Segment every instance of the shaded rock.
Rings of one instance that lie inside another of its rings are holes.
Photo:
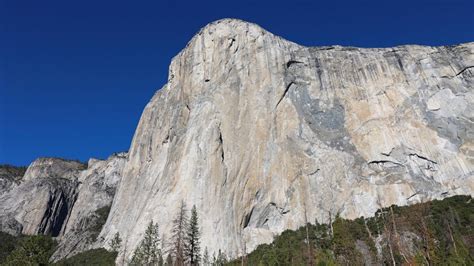
[[[64,230],[64,234],[60,237],[60,241],[57,249],[50,260],[56,261],[66,257],[69,257],[89,249],[93,247],[101,230],[103,225],[106,221],[115,192],[121,178],[121,172],[127,157],[127,153],[119,153],[109,157],[107,160],[99,160],[93,159],[89,160],[88,166],[87,170],[83,171],[79,177],[80,184],[77,189],[77,199],[71,212]]]
[[[77,179],[81,170],[85,169],[86,165],[76,161],[72,161],[56,158],[39,158],[29,165],[25,172],[17,172],[17,177],[8,179],[0,178],[4,180],[12,180],[9,189],[0,194],[0,230],[14,235],[23,234],[31,235],[38,234],[57,236],[61,235],[75,201],[78,183]]]
[[[63,228],[74,203],[77,185],[75,181],[57,178],[53,179],[43,178],[37,178],[23,183],[7,193],[0,196],[0,230],[15,235],[22,233],[27,235],[40,234],[59,236],[62,232]]]
[[[104,160],[90,159],[87,167],[82,163],[55,158],[41,158],[33,162],[26,171],[24,178],[15,177],[18,171],[10,170],[0,177],[5,180],[12,180],[8,191],[0,195],[0,230],[14,235],[24,234],[31,235],[38,234],[53,235],[59,243],[57,248],[51,259],[55,261],[92,248],[107,218],[116,189],[121,179],[121,172],[127,157],[127,153],[117,153]]]

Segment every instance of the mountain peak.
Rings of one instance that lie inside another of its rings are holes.
[[[220,19],[207,24],[198,31],[187,44],[185,48],[172,60],[174,60],[182,54],[191,49],[191,47],[203,48],[201,47],[216,49],[224,49],[230,48],[224,44],[229,40],[229,44],[234,43],[238,37],[246,42],[252,42],[256,39],[264,35],[275,36],[256,24],[238,19],[230,18],[223,18],[225,19]]]
[[[257,24],[238,19],[232,18],[224,18],[209,23],[202,28],[201,29],[198,34],[204,33],[215,34],[231,32],[238,34],[244,32],[244,33],[252,31],[260,31],[261,34],[270,33],[264,29]]]

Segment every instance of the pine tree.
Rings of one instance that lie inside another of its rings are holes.
[[[169,266],[173,265],[173,260],[171,256],[171,254],[168,254],[166,261],[166,265]]]
[[[175,261],[175,265],[179,266],[183,266],[185,262],[185,246],[186,234],[188,226],[188,220],[186,212],[186,204],[182,200],[178,213],[173,221],[172,240],[172,252]]]
[[[211,266],[212,265],[214,266],[217,265],[217,259],[216,254],[214,251],[212,258]]]
[[[214,265],[221,266],[227,263],[227,259],[225,254],[219,249],[217,257],[215,260]]]
[[[56,243],[51,237],[40,235],[35,236],[28,236],[23,238],[18,245],[8,256],[3,262],[0,261],[2,266],[3,265],[49,265],[49,259],[53,253],[56,247]]]
[[[158,264],[159,266],[163,266],[164,264],[164,260],[162,255],[160,251],[160,253],[158,259]]]
[[[121,246],[122,238],[121,240],[120,235],[118,231],[114,236],[114,237],[115,238],[111,239],[110,244],[111,249],[115,252],[118,252]]]
[[[206,247],[204,251],[203,258],[203,265],[205,266],[209,266],[211,263],[210,258],[207,247]]]
[[[132,258],[131,265],[157,265],[161,256],[161,251],[159,247],[160,240],[159,235],[158,224],[154,224],[151,220],[145,232],[145,236],[136,249]]]
[[[195,205],[194,205],[191,211],[191,216],[190,218],[186,236],[185,251],[186,261],[188,261],[191,266],[198,265],[201,259],[200,251],[200,236],[198,216],[197,211]]]

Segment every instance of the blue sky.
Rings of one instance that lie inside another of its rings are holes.
[[[446,45],[474,41],[474,0],[370,1],[198,1],[42,1],[0,0],[0,163],[26,165],[39,156],[54,156],[86,161],[90,157],[105,158],[113,152],[128,150],[135,129],[143,108],[157,89],[166,82],[169,62],[201,27],[214,20],[229,17],[238,18],[256,23],[276,34],[298,43],[313,46],[338,44],[365,47],[386,47],[405,44]]]

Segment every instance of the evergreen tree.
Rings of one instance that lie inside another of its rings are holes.
[[[166,265],[169,266],[173,265],[173,260],[171,256],[171,254],[168,254],[166,261]]]
[[[110,245],[111,249],[115,252],[118,252],[121,246],[122,238],[121,240],[120,235],[118,231],[114,236],[114,238],[110,241]]]
[[[5,261],[0,264],[2,265],[14,266],[21,265],[49,265],[49,259],[54,251],[56,246],[56,242],[49,236],[38,235],[36,236],[30,236],[26,237],[20,241],[19,245],[9,254]]]
[[[227,259],[225,254],[219,249],[218,254],[216,259],[215,257],[215,260],[214,265],[218,266],[222,266],[227,263]]]
[[[215,253],[214,251],[212,258],[211,265],[215,266],[216,264],[217,266],[217,258]]]
[[[207,247],[206,247],[204,251],[203,257],[203,261],[202,261],[204,266],[209,266],[211,263],[210,258]]]
[[[160,251],[160,253],[158,259],[158,264],[159,266],[163,266],[164,264],[164,260],[162,255]]]
[[[173,221],[172,238],[172,253],[175,261],[175,265],[180,266],[184,265],[186,257],[185,258],[186,235],[187,230],[188,226],[188,220],[186,212],[186,204],[182,200],[178,213]]]
[[[159,241],[160,243],[159,235],[158,224],[154,224],[151,220],[145,232],[145,236],[136,249],[133,256],[130,265],[157,265],[161,256],[161,251],[159,247]]]
[[[168,249],[168,242],[165,234],[163,233],[161,237],[161,247],[162,255],[164,256],[165,252],[167,254],[169,254]]]
[[[197,211],[195,205],[194,205],[191,211],[191,216],[190,218],[186,236],[185,251],[186,261],[188,261],[191,266],[198,265],[201,259],[200,251],[200,236],[198,216]]]

